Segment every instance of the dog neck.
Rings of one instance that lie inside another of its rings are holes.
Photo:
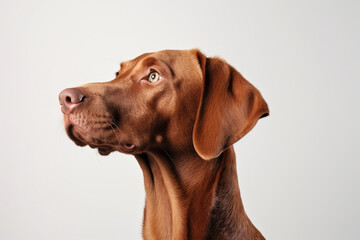
[[[144,239],[236,239],[264,239],[248,218],[244,210],[239,191],[234,150],[231,146],[217,158],[209,161],[202,160],[195,152],[187,156],[183,153],[178,154],[164,150],[141,154],[136,157],[143,171],[146,195],[143,225],[143,235]]]

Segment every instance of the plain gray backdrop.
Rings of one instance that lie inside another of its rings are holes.
[[[253,130],[235,145],[240,188],[246,212],[255,225],[267,239],[359,239],[360,203],[359,105],[360,57],[360,4],[358,0],[346,1],[118,1],[20,1],[0,0],[0,94],[1,106],[0,129],[1,133],[0,174],[0,239],[8,240],[39,239],[77,239],[81,240],[104,239],[140,239],[143,207],[145,199],[142,172],[133,156],[116,153],[104,157],[88,147],[79,148],[66,136],[57,96],[62,89],[91,82],[112,80],[122,61],[131,59],[143,53],[165,49],[180,49],[199,48],[208,56],[219,56],[232,65],[260,90],[270,108],[270,116],[260,120]]]

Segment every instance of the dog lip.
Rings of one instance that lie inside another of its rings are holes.
[[[87,144],[84,139],[80,138],[79,134],[75,134],[74,129],[74,128],[78,128],[71,123],[66,126],[66,131],[70,139],[74,141],[76,145],[81,146],[86,146]],[[76,136],[77,135],[79,136]]]
[[[103,144],[99,144],[94,142],[93,139],[89,139],[89,135],[88,137],[89,132],[85,129],[78,125],[70,121],[69,121],[65,123],[66,125],[66,133],[67,131],[69,137],[74,141],[76,145],[80,146],[84,146],[88,145],[89,147],[93,149],[97,148],[101,156],[102,155],[109,155],[116,148],[113,146],[117,144],[115,143]]]

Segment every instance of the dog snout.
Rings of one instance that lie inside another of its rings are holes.
[[[81,93],[82,92],[78,89],[76,88],[66,88],[68,89],[64,89],[59,95],[59,100],[61,107],[62,112],[65,114],[70,114],[72,110],[83,102],[85,98],[85,95]]]

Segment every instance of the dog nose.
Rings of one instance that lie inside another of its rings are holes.
[[[66,88],[68,89],[64,89],[59,95],[59,100],[61,107],[62,112],[65,114],[70,114],[72,110],[82,102],[84,101],[85,97],[80,91],[79,89],[75,88]]]

